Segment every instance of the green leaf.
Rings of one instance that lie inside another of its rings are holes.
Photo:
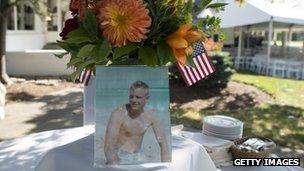
[[[209,5],[205,8],[218,8],[226,6],[228,3],[214,3]]]
[[[187,58],[186,62],[186,65],[190,67],[194,67],[194,63],[192,55],[188,55],[190,56],[187,56],[186,60]]]
[[[63,49],[67,51],[70,51],[70,49],[67,43],[63,41],[58,41],[57,39],[57,45]]]
[[[201,3],[201,8],[203,8],[203,9],[208,5],[210,4],[212,0],[202,0]]]
[[[72,51],[70,52],[71,56],[71,58],[78,58],[77,55],[79,51],[80,50],[76,51]]]
[[[192,0],[189,0],[186,4],[186,10],[187,12],[192,13],[194,5]]]
[[[84,57],[90,57],[90,53],[91,54],[93,49],[95,46],[91,44],[87,44],[89,45],[86,45],[82,47],[77,55],[77,57],[81,57],[79,58]]]
[[[88,37],[86,30],[84,30],[84,29],[80,27],[68,33],[67,38],[78,37]]]
[[[78,44],[71,44],[65,41],[58,41],[57,39],[57,45],[63,49],[68,52],[74,51],[78,51],[79,50],[79,46],[76,45]]]
[[[95,46],[92,53],[92,56],[96,62],[97,63],[99,63],[105,60],[106,60],[106,59],[112,51],[112,47],[110,43],[106,40],[103,40],[102,43]]]
[[[126,55],[135,50],[136,48],[137,50],[137,45],[132,43],[128,43],[127,45],[120,47],[115,48],[113,55],[113,60],[114,60],[124,55]]]
[[[142,46],[139,50],[139,57],[144,63],[145,64],[148,66],[152,66],[152,67],[157,65],[157,56],[155,50],[153,48],[145,46]]]
[[[61,59],[62,58],[66,55],[70,53],[68,52],[63,52],[65,53],[58,54],[54,54],[55,56]]]
[[[157,44],[157,54],[160,61],[159,61],[161,65],[163,65],[173,60],[174,59],[174,55],[171,47],[165,42],[160,42],[162,43]]]
[[[98,36],[97,35],[98,26],[96,18],[92,11],[88,10],[86,13],[86,16],[83,22],[83,27],[89,35],[89,36],[94,39]]]
[[[87,61],[83,63],[78,67],[77,68],[75,72],[70,75],[72,76],[70,76],[73,82],[75,82],[75,81],[79,76],[84,69],[88,66],[96,62],[94,61],[91,60]]]
[[[202,30],[203,28],[204,30],[204,21],[201,19],[199,19],[198,22],[197,27]]]
[[[88,37],[73,37],[66,39],[66,41],[65,42],[73,44],[79,44],[87,42],[91,42],[90,38]]]
[[[81,28],[79,28],[75,30],[74,30],[67,35],[67,39],[64,41],[67,43],[78,44],[86,42],[90,42],[92,41],[88,34],[84,29],[80,27]]]
[[[211,17],[208,21],[208,25],[213,25],[216,19],[215,17]]]
[[[83,60],[79,58],[70,58],[72,59],[68,62],[70,63],[67,63],[67,68],[73,66],[78,63],[83,62]]]

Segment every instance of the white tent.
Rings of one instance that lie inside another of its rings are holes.
[[[280,22],[294,24],[304,25],[304,9],[303,2],[299,1],[287,0],[284,1],[271,3],[270,1],[262,0],[247,0],[246,4],[241,7],[233,0],[225,0],[228,4],[223,12],[220,13],[219,16],[222,20],[221,27],[224,28],[240,26],[249,25],[266,22],[272,21],[276,22]]]
[[[265,30],[268,29],[268,35],[267,58],[267,72],[269,64],[271,51],[271,45],[273,29],[273,23],[285,23],[291,25],[304,25],[304,4],[303,0],[282,0],[278,1],[270,0],[247,0],[245,5],[241,7],[233,0],[225,0],[229,4],[225,7],[225,11],[220,12],[219,16],[222,20],[221,25],[222,28],[239,27],[242,29],[242,26],[252,25],[264,23],[268,23],[268,26],[266,26]],[[241,55],[241,51],[242,31],[239,37],[238,53],[238,57],[242,56]],[[289,35],[290,40],[291,38],[291,28],[290,26]]]

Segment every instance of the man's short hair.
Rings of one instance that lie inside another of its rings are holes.
[[[134,91],[136,89],[141,88],[147,90],[147,97],[149,97],[149,86],[145,83],[142,81],[138,81],[140,80],[136,81],[135,82],[131,84],[130,89],[130,91]]]

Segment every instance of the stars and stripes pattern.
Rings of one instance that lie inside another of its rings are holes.
[[[90,78],[92,74],[92,71],[90,70],[86,70],[82,71],[82,72],[80,76],[79,81],[85,85],[86,87],[88,85]]]
[[[194,65],[193,67],[188,66],[184,65],[186,66],[181,65],[183,64],[177,63],[177,68],[178,68],[183,79],[187,85],[188,86],[190,86],[201,80],[205,78],[216,71],[210,59],[207,54],[206,50],[202,42],[197,42],[194,46],[192,57],[193,57]]]

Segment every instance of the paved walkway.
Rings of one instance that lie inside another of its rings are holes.
[[[3,140],[19,137],[32,133],[55,129],[60,129],[64,128],[82,126],[82,88],[70,88],[72,89],[67,89],[48,94],[40,98],[36,98],[32,101],[20,102],[11,102],[5,105],[5,111],[6,115],[4,120],[0,120],[0,141]]]

